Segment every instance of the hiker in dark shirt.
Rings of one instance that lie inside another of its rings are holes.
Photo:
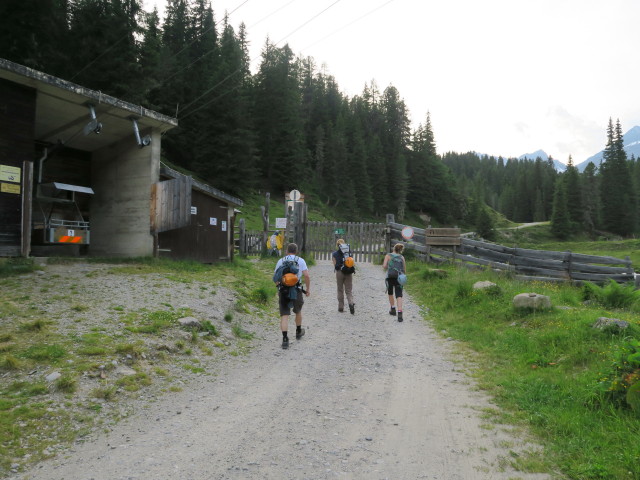
[[[403,286],[401,276],[406,279],[406,264],[404,256],[402,255],[404,247],[403,243],[398,243],[393,247],[393,252],[386,255],[383,262],[383,269],[388,272],[385,280],[390,306],[389,315],[396,316],[396,308],[394,304],[394,292],[397,305],[397,318],[399,322],[403,322]]]

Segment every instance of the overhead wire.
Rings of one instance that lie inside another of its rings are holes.
[[[336,0],[330,5],[314,15],[287,35],[273,45],[277,45],[284,40],[304,27],[341,1],[342,0]],[[210,93],[232,76],[242,71],[241,67],[234,72],[230,74],[223,80],[209,89],[185,106],[182,110],[186,110],[199,100]],[[188,112],[179,118],[182,119],[196,112],[209,105],[209,104],[238,89],[240,86],[236,86],[228,91],[206,102],[190,112]],[[293,2],[290,2],[284,6],[291,4]]]
[[[301,52],[303,52],[312,47],[322,42],[328,38],[340,32],[346,28],[358,22],[371,14],[372,14],[389,4],[395,0],[389,0],[381,5],[373,9],[352,21],[335,30],[324,37],[316,41],[302,49]]]
[[[328,10],[334,6],[342,0],[336,0],[336,1],[317,14],[312,17],[280,40],[273,45],[277,45],[284,40],[292,35],[311,22]]]

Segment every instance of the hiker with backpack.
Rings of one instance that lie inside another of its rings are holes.
[[[355,308],[352,291],[353,277],[355,270],[354,261],[348,244],[342,239],[338,239],[336,243],[337,250],[333,252],[332,257],[337,285],[338,312],[344,312],[344,299],[346,294],[349,310],[352,315],[355,313]]]
[[[301,311],[304,303],[304,299],[303,295],[310,296],[310,276],[306,261],[297,255],[298,248],[295,243],[289,243],[286,250],[286,255],[277,262],[274,272],[273,280],[276,284],[278,288],[279,302],[279,311],[281,318],[280,326],[282,333],[282,348],[287,349],[289,345],[288,330],[289,319],[292,308],[295,315],[296,333],[296,339],[300,339],[305,334],[305,330],[302,326],[302,315]],[[302,286],[301,280],[303,276],[306,290]]]
[[[403,286],[406,282],[406,264],[404,256],[402,255],[404,247],[403,243],[398,243],[393,247],[393,252],[386,255],[383,262],[383,269],[387,271],[387,275],[385,282],[390,305],[389,315],[396,316],[396,307],[394,304],[394,292],[397,305],[397,318],[399,323],[403,321],[402,303],[403,297]]]

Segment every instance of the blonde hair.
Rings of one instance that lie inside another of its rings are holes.
[[[345,243],[344,239],[338,239],[336,242],[336,248],[339,248],[340,245]]]
[[[401,243],[397,243],[393,248],[393,251],[396,253],[402,254],[404,247],[405,246]]]

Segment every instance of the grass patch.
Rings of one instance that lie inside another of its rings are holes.
[[[631,403],[626,399],[635,384],[640,391],[640,345],[633,342],[640,338],[640,322],[632,309],[605,307],[601,303],[583,304],[581,289],[564,284],[522,283],[489,271],[481,272],[445,267],[447,275],[437,276],[425,273],[425,265],[410,264],[411,282],[406,289],[422,307],[428,307],[427,318],[443,335],[462,342],[461,356],[470,355],[479,385],[491,394],[501,409],[499,421],[524,425],[539,438],[545,449],[543,455],[520,456],[514,464],[526,471],[560,471],[569,478],[594,479],[640,479],[640,416],[632,404],[637,397],[632,394]],[[515,294],[533,292],[550,296],[554,308],[547,311],[525,312],[513,310],[512,301]],[[596,329],[591,326],[601,316],[629,321],[630,326],[622,335]],[[490,291],[477,291],[469,287],[480,280],[491,280],[499,287]],[[617,393],[620,382],[628,382]],[[638,380],[634,377],[637,368]]]
[[[251,339],[253,338],[255,334],[247,331],[240,325],[236,324],[232,326],[232,332],[237,338],[246,339]]]
[[[22,362],[17,358],[10,354],[8,355],[4,355],[0,360],[0,370],[7,371],[11,371],[18,370],[22,366]]]
[[[19,257],[17,258],[4,258],[0,259],[0,278],[24,274],[33,272],[39,268],[34,263],[33,259]]]
[[[69,375],[63,375],[55,381],[55,386],[56,390],[66,393],[73,393],[77,390],[78,384],[77,378],[73,376]]]
[[[134,333],[157,334],[166,329],[177,324],[177,320],[183,316],[183,311],[156,311],[154,312],[143,312],[140,317],[136,325],[126,327],[126,329]]]
[[[125,390],[131,392],[139,391],[142,387],[150,385],[152,382],[151,378],[144,372],[139,372],[134,375],[129,375],[121,378],[116,381],[116,385],[120,386]]]
[[[39,332],[45,330],[49,322],[45,320],[41,319],[37,319],[30,322],[20,324],[20,330],[27,332]]]
[[[54,362],[66,356],[67,352],[65,348],[60,345],[54,344],[51,345],[47,344],[36,344],[25,349],[20,355],[20,356],[24,358],[42,362],[49,361]]]

